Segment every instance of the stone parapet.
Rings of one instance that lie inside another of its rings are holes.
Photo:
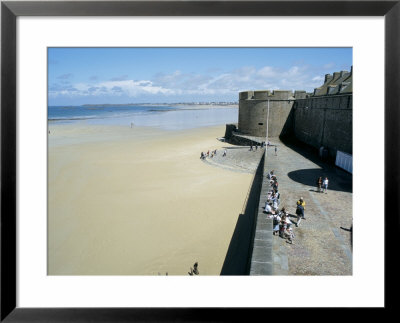
[[[273,275],[273,255],[272,251],[273,227],[273,219],[267,219],[263,211],[267,200],[267,194],[270,188],[266,175],[268,173],[266,160],[267,156],[267,150],[266,150],[262,161],[263,163],[262,167],[263,171],[262,176],[262,182],[258,209],[255,220],[255,224],[253,242],[253,248],[251,251],[250,257],[249,274],[252,275]]]

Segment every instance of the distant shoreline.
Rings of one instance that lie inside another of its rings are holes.
[[[226,105],[221,106],[213,105],[182,105],[178,106],[155,106],[151,105],[145,106],[100,106],[96,107],[92,106],[80,106],[68,108],[62,107],[49,107],[49,113],[47,117],[49,124],[86,122],[86,124],[131,125],[133,123],[137,126],[156,126],[170,129],[174,128],[193,128],[210,125],[224,124],[233,122],[237,122],[238,107]]]
[[[226,107],[238,107],[238,103],[207,103],[202,104],[192,103],[139,103],[135,104],[131,103],[133,104],[85,104],[80,106],[85,107],[124,107],[147,106],[151,106],[158,107],[156,106],[178,107],[190,107],[195,108]]]

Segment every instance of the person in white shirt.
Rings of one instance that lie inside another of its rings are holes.
[[[322,184],[323,190],[326,194],[327,193],[328,183],[328,179],[326,176],[325,179],[324,179]]]
[[[275,235],[279,233],[281,217],[280,217],[278,212],[274,215],[273,222],[273,226],[274,224],[273,231],[273,235]]]
[[[272,212],[272,208],[270,204],[270,203],[267,202],[265,206],[265,212],[269,214],[273,213]]]

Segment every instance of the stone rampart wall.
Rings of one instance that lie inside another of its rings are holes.
[[[268,134],[269,138],[277,137],[292,136],[318,149],[322,146],[327,148],[331,157],[335,157],[337,150],[352,154],[352,93],[344,94],[307,97],[305,91],[297,91],[293,93],[289,91],[246,91],[239,93],[239,105],[238,132],[244,135],[259,137],[266,137],[268,119]],[[269,114],[268,111],[268,101],[269,103]]]
[[[328,148],[330,156],[335,157],[337,150],[343,151],[352,155],[352,94],[344,95],[318,97],[313,97],[305,99],[297,99],[293,107],[293,116],[294,120],[293,124],[294,136],[301,141],[318,149],[322,146]]]

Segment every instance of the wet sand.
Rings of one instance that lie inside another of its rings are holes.
[[[201,162],[199,158],[200,152],[230,146],[215,139],[224,135],[225,125],[179,131],[165,131],[148,127],[99,126],[75,125],[50,125],[48,160],[48,275],[166,275],[186,275],[196,260],[199,264],[200,275],[219,275],[221,270],[238,217],[242,211],[248,189],[253,179],[252,174],[234,172]]]

